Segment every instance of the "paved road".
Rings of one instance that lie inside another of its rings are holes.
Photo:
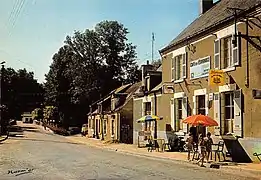
[[[0,179],[6,180],[11,179],[19,179],[23,180],[38,179],[36,180],[45,179],[61,180],[64,179],[72,180],[95,179],[138,179],[159,180],[164,179],[187,180],[194,180],[198,179],[203,180],[215,180],[216,179],[221,180],[230,179],[236,180],[247,179],[249,180],[254,179],[253,174],[249,174],[245,172],[228,172],[223,170],[202,168],[184,163],[176,162],[165,160],[150,159],[145,157],[140,157],[128,155],[125,155],[121,153],[98,149],[84,145],[70,142],[63,137],[46,133],[38,129],[31,125],[25,125],[24,137],[13,137],[6,141],[0,144],[1,151],[0,156]],[[21,170],[20,174],[16,171]]]

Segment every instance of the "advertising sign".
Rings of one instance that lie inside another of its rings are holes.
[[[197,60],[193,61],[190,62],[190,79],[195,79],[199,78],[206,77],[209,75],[210,65],[210,57],[211,56],[207,57]]]
[[[209,73],[209,84],[212,86],[221,86],[225,84],[224,72],[221,70],[210,70]]]

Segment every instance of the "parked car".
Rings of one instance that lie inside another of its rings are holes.
[[[69,131],[68,129],[70,135],[80,134],[81,133],[81,129],[78,127],[69,127]]]
[[[82,136],[86,136],[88,133],[88,124],[84,124],[83,123],[81,132]]]

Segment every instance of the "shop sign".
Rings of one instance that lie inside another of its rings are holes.
[[[212,86],[223,86],[225,84],[224,71],[220,70],[217,70],[213,69],[209,71],[209,84]]]
[[[190,79],[195,79],[199,78],[206,77],[209,75],[210,65],[210,56],[194,61],[192,61],[190,63]]]

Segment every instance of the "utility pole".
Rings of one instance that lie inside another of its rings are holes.
[[[152,35],[152,63],[154,59],[154,45],[155,37],[153,32]]]
[[[0,136],[2,134],[2,130],[3,126],[2,128],[3,123],[3,119],[2,116],[3,112],[2,97],[2,90],[3,84],[2,86],[3,76],[3,72],[5,61],[4,61],[0,63],[2,65],[1,70],[0,85]]]

